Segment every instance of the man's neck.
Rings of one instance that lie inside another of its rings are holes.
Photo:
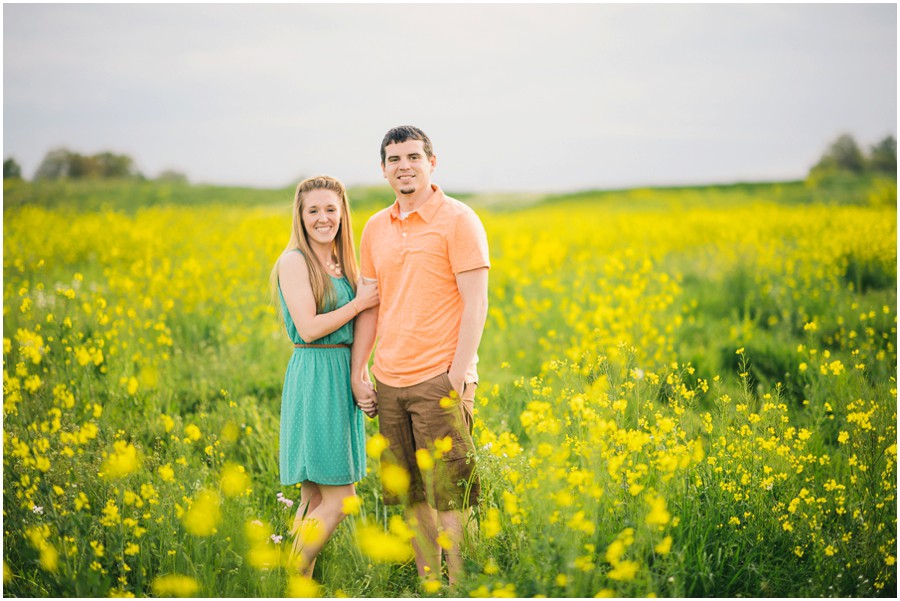
[[[410,213],[416,210],[424,204],[430,198],[434,191],[430,183],[427,187],[418,190],[413,194],[407,195],[401,194],[397,194],[400,210],[405,213]]]

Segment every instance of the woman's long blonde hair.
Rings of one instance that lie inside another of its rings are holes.
[[[291,236],[285,251],[299,249],[304,257],[309,271],[310,281],[317,308],[317,313],[324,313],[334,309],[337,299],[333,283],[309,245],[308,236],[302,219],[303,199],[304,195],[311,191],[320,189],[334,192],[341,201],[341,215],[339,227],[333,243],[333,250],[340,265],[355,294],[357,286],[358,272],[348,196],[344,185],[338,180],[329,176],[321,175],[303,180],[297,186],[293,201],[293,214]],[[270,285],[273,299],[277,312],[281,313],[281,305],[278,294],[278,260],[270,274]]]

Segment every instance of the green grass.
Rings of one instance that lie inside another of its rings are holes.
[[[477,431],[483,492],[461,587],[438,595],[502,594],[589,597],[603,591],[622,596],[895,596],[896,590],[896,454],[896,273],[896,211],[870,181],[858,181],[837,194],[799,182],[591,192],[548,199],[471,199],[484,220],[492,244],[491,312],[482,342]],[[286,238],[291,190],[261,190],[132,182],[70,182],[4,184],[4,543],[5,593],[12,596],[104,596],[118,591],[150,596],[156,577],[173,572],[195,578],[200,596],[284,596],[289,579],[286,570],[252,565],[258,551],[245,523],[256,518],[283,535],[293,514],[274,495],[298,498],[297,489],[277,485],[277,435],[281,385],[289,346],[267,303],[266,277]],[[384,526],[399,510],[383,506],[375,460],[359,487],[363,514],[345,520],[320,557],[315,575],[328,595],[397,597],[422,595],[413,563],[381,563],[362,554],[353,538],[366,518]],[[203,488],[215,489],[227,462],[243,465],[250,480],[249,493],[223,499],[215,535],[194,536],[180,515]],[[140,469],[115,481],[97,475],[116,442],[132,444],[143,454]],[[369,214],[393,200],[389,188],[350,189],[358,231]],[[632,579],[617,580],[607,551],[631,529],[634,535],[621,559],[640,562]],[[75,445],[61,439],[92,423],[97,437]],[[653,496],[663,497],[670,519],[651,521]],[[30,333],[40,333],[45,346],[38,363],[32,362]],[[79,360],[79,349],[103,349],[101,364]],[[49,542],[59,554],[56,570],[47,569],[47,548],[33,541]],[[103,524],[108,502],[114,502],[122,519]],[[78,492],[86,493],[91,507],[75,508]],[[497,535],[484,532],[496,509]],[[139,508],[132,496],[153,485]],[[668,553],[656,550],[666,535],[673,539]],[[160,476],[165,465],[176,471],[174,481]],[[105,545],[99,556],[90,541]]]

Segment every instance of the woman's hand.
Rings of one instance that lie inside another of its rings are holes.
[[[354,398],[357,405],[368,417],[373,418],[377,415],[377,399],[374,387],[369,379],[367,370],[362,378],[350,380]]]
[[[377,281],[370,280],[369,282],[362,278],[358,283],[354,304],[359,312],[377,306],[379,301]]]
[[[374,418],[378,414],[377,407],[377,400],[373,392],[371,397],[357,399],[356,402],[357,406],[370,418]]]

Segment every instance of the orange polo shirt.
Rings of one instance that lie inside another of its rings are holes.
[[[378,337],[373,370],[377,379],[390,386],[403,387],[414,385],[447,372],[452,362],[457,345],[463,306],[455,278],[457,273],[490,266],[486,234],[480,219],[470,207],[444,194],[436,185],[432,184],[433,193],[425,203],[403,220],[400,214],[399,201],[371,216],[363,231],[360,244],[360,270],[362,277],[377,279],[380,299],[377,330]],[[468,369],[466,382],[477,381],[477,355]]]

